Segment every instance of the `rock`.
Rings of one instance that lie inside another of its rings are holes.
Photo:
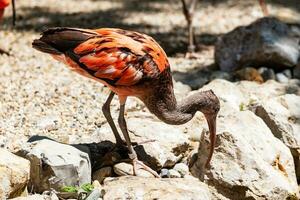
[[[264,81],[271,80],[275,80],[275,73],[273,69],[264,67],[262,67],[258,69],[258,71],[261,75]]]
[[[54,199],[53,199],[49,196],[45,195],[35,194],[33,195],[32,195],[25,197],[19,197],[11,199],[12,200],[56,200]]]
[[[113,168],[115,173],[120,176],[133,175],[133,168],[131,164],[126,163],[122,162],[122,163],[115,164]]]
[[[23,193],[27,192],[26,187],[29,181],[30,165],[29,161],[25,159],[15,155],[4,149],[0,148],[0,199],[14,198],[15,197],[19,196]]]
[[[285,199],[293,197],[296,199],[299,195],[294,166],[293,158],[290,151],[281,141],[274,137],[271,131],[262,120],[253,113],[249,111],[238,112],[234,111],[218,118],[217,138],[215,151],[208,169],[203,169],[208,155],[209,149],[208,137],[204,137],[201,141],[199,149],[198,159],[192,167],[190,172],[195,176],[208,183],[210,187],[216,189],[218,193],[228,199]]]
[[[175,199],[182,200],[195,200],[193,199],[202,200],[210,200],[211,196],[209,190],[207,186],[201,182],[197,180],[179,179],[167,179],[147,178],[147,179],[139,177],[121,177],[115,178],[104,182],[104,193],[103,199],[136,199],[151,200],[156,199],[171,200]]]
[[[183,177],[189,173],[189,167],[184,163],[177,163],[174,167],[173,169],[179,172],[181,175]]]
[[[231,73],[226,72],[218,70],[219,71],[213,71],[209,79],[211,80],[218,79],[222,79],[230,81],[234,78],[233,77]]]
[[[161,173],[160,174],[161,178],[170,178],[170,173],[168,169],[163,168],[162,170],[161,168]]]
[[[177,81],[190,86],[193,90],[201,87],[206,84],[210,81],[209,78],[211,76],[211,72],[207,70],[198,69],[194,69],[187,72],[175,72],[173,75],[174,79]]]
[[[107,177],[108,177],[112,176],[112,171],[113,173],[112,167],[106,167],[102,168],[98,170],[93,173],[93,180],[96,180],[100,182],[100,183]]]
[[[279,139],[288,147],[289,147],[294,157],[295,162],[296,166],[296,171],[298,179],[300,179],[300,133],[300,122],[299,124],[300,116],[300,97],[292,94],[289,94],[277,97],[276,97],[263,102],[263,103],[256,108],[255,113],[258,116],[263,119],[266,124],[270,129],[275,137]]]
[[[189,142],[188,135],[183,133],[183,129],[188,125],[178,126],[174,126],[163,123],[150,114],[146,118],[139,112],[136,116],[135,113],[131,113],[127,119],[128,127],[132,141],[142,144],[134,147],[137,153],[140,160],[156,171],[158,171],[164,167],[173,167],[180,158],[180,154],[181,154],[188,150]]]
[[[221,101],[221,103],[223,102],[229,105],[233,108],[237,110],[239,110],[239,105],[244,102],[246,101],[243,94],[240,90],[234,83],[225,80],[219,79],[215,79],[217,80],[214,80],[208,84],[204,86],[200,89],[199,90],[203,91],[207,90],[212,89],[217,96],[218,96]]]
[[[293,70],[293,77],[296,78],[300,79],[300,61],[295,68]]]
[[[98,200],[100,198],[101,194],[101,190],[99,188],[95,188],[85,199],[86,200]]]
[[[169,170],[170,178],[181,178],[181,174],[177,171],[173,169],[171,169]]]
[[[299,48],[299,35],[290,27],[286,24],[274,18],[261,18],[247,26],[241,26],[226,34],[220,37],[219,41],[215,44],[215,61],[219,66],[221,70],[228,71],[232,71],[247,66],[258,67],[264,65],[264,66],[273,67],[277,69],[282,69],[285,67],[291,67],[296,65],[300,55]]]
[[[244,80],[253,81],[260,83],[262,83],[264,80],[260,73],[259,73],[257,69],[249,67],[247,67],[236,71],[235,73],[235,77],[240,80]]]
[[[275,76],[277,81],[281,83],[288,83],[289,79],[285,74],[281,73],[277,73]]]
[[[60,191],[62,186],[79,186],[85,183],[91,183],[91,164],[90,159],[88,153],[84,152],[79,149],[79,144],[76,149],[74,146],[59,143],[49,139],[42,139],[28,144],[28,147],[23,149],[21,153],[23,156],[30,160],[31,164],[31,168],[30,181],[29,187],[32,188],[34,192],[42,192],[51,188]]]
[[[292,73],[290,69],[286,69],[281,72],[288,78],[291,79],[292,77]]]
[[[134,175],[133,170],[133,166],[130,164],[122,162],[122,163],[115,164],[113,168],[115,173],[120,176],[126,176],[130,175],[132,176]],[[142,169],[138,169],[136,175],[142,177],[154,177],[151,173]]]

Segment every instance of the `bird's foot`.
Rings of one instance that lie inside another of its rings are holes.
[[[133,164],[133,171],[134,175],[137,175],[137,171],[138,169],[142,169],[152,174],[153,175],[155,176],[153,177],[159,178],[160,178],[160,177],[157,172],[153,170],[142,162],[143,161],[140,161],[136,158],[135,158],[132,160]]]

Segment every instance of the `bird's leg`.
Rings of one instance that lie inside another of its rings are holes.
[[[129,152],[129,158],[132,160],[133,164],[133,169],[134,175],[137,175],[137,165],[140,165],[140,167],[154,175],[155,177],[159,177],[159,175],[153,170],[142,162],[138,160],[137,155],[131,143],[131,141],[128,133],[127,128],[126,122],[124,116],[125,107],[125,103],[126,99],[125,98],[124,102],[121,102],[120,109],[119,117],[118,120],[120,128],[123,134],[127,144]]]
[[[188,47],[188,51],[186,55],[186,57],[192,57],[192,53],[193,55],[195,51],[194,38],[194,32],[193,21],[194,13],[197,1],[198,0],[192,0],[190,3],[189,8],[187,5],[186,0],[180,0],[182,1],[183,11],[185,17],[187,21],[188,29],[188,43],[189,41]]]
[[[12,0],[12,10],[13,16],[12,23],[14,27],[16,23],[16,13],[15,4],[15,0]]]
[[[102,110],[104,115],[112,130],[115,137],[117,146],[122,145],[123,145],[123,141],[120,136],[113,120],[111,114],[110,109],[110,105],[115,93],[113,92],[111,92],[108,97],[106,101],[102,107]]]

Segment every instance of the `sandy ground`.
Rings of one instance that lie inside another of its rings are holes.
[[[157,0],[153,1],[139,0],[115,0],[111,1],[99,0],[64,0],[47,0],[42,1],[30,0],[17,1],[17,24],[16,28],[11,28],[11,10],[6,11],[0,30],[0,46],[10,52],[13,56],[0,55],[0,145],[8,147],[12,150],[17,149],[29,136],[37,134],[49,136],[64,142],[80,142],[82,137],[86,137],[92,142],[93,138],[88,138],[106,122],[101,111],[101,107],[109,91],[100,84],[71,72],[63,65],[54,60],[49,56],[36,51],[31,48],[31,42],[38,37],[40,32],[47,27],[60,26],[65,26],[86,28],[107,27],[116,27],[139,31],[151,35],[159,42],[169,55],[173,71],[186,72],[194,68],[199,68],[207,66],[213,63],[213,44],[219,35],[231,30],[237,26],[248,24],[263,15],[257,2],[253,0],[245,1],[228,0],[200,1],[195,15],[196,37],[199,45],[204,49],[200,53],[200,58],[196,60],[188,60],[182,57],[186,47],[186,23],[181,12],[181,5],[179,0]],[[292,22],[300,21],[300,4],[295,1],[273,1],[273,5],[269,5],[270,13],[281,17]],[[113,110],[117,109],[118,102],[113,101]]]

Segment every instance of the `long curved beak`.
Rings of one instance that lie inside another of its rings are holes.
[[[209,168],[208,167],[212,158],[215,146],[216,138],[216,119],[217,115],[207,115],[205,116],[208,124],[210,135],[210,150],[209,155],[206,162],[205,167],[205,168]]]

